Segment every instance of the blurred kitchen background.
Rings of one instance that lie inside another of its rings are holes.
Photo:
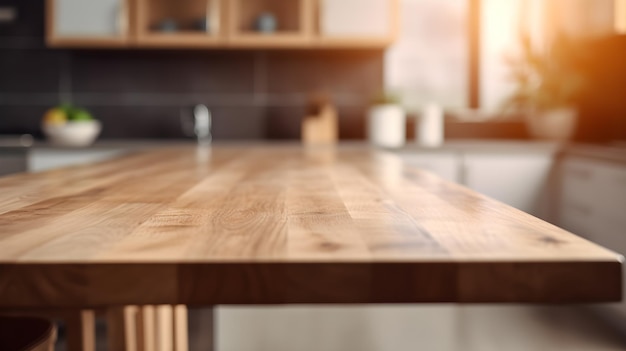
[[[304,141],[308,143],[368,142],[394,151],[411,164],[467,186],[622,253],[626,253],[624,210],[626,206],[626,0],[65,0],[0,0],[0,175],[21,171],[40,171],[96,161],[131,151],[169,144],[194,143],[208,121],[213,141]],[[407,306],[360,308],[220,308],[218,342],[220,350],[413,350],[416,344],[427,350],[626,350],[626,303],[605,306],[563,307]],[[193,349],[202,349],[203,313],[189,314]],[[75,127],[99,139],[75,140],[62,133]]]
[[[177,18],[202,18],[204,7],[193,13],[195,4],[207,1],[189,1],[191,15],[180,9],[168,13],[167,1],[129,1],[133,8],[126,8],[126,0],[107,0],[94,7],[83,1],[65,0],[50,2],[59,8],[53,13],[46,11],[43,0],[1,0],[0,7],[0,134],[31,134],[41,139],[41,118],[50,107],[67,102],[87,109],[103,123],[101,139],[160,138],[181,138],[185,136],[179,118],[197,104],[205,104],[212,110],[214,139],[299,139],[300,119],[304,116],[311,94],[328,94],[339,111],[339,135],[341,139],[364,139],[366,135],[366,113],[374,98],[384,91],[397,95],[409,113],[416,113],[427,103],[437,103],[446,109],[447,118],[446,138],[484,138],[521,139],[530,137],[521,114],[503,116],[502,103],[515,89],[508,58],[521,53],[520,32],[529,32],[536,45],[542,45],[558,31],[581,43],[587,61],[602,61],[603,67],[581,67],[579,74],[592,75],[588,89],[606,95],[621,88],[617,78],[610,84],[604,80],[608,71],[613,79],[623,73],[624,39],[615,33],[615,0],[508,1],[486,0],[400,0],[400,25],[396,36],[386,39],[384,30],[377,34],[377,12],[364,10],[362,17],[348,19],[357,23],[348,29],[340,27],[358,1],[345,0],[346,5],[328,9],[327,35],[317,42],[306,34],[304,19],[296,24],[288,40],[263,38],[260,44],[243,31],[239,40],[225,28],[213,35],[234,38],[216,42],[204,42],[183,28],[174,28],[175,34],[160,27]],[[626,133],[623,120],[610,120],[615,111],[598,110],[598,106],[586,106],[594,133],[583,137],[599,140],[624,139]],[[348,31],[355,39],[345,39],[341,30]],[[145,24],[136,23],[141,9]],[[297,8],[283,16],[298,16]],[[622,108],[614,100],[610,108]],[[409,126],[407,135],[412,138],[413,128]],[[120,21],[129,21],[130,26],[123,27]],[[599,97],[590,95],[584,103]],[[395,24],[386,22],[391,32]],[[620,128],[607,127],[616,122]]]

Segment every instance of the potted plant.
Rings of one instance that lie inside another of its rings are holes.
[[[368,140],[374,145],[387,148],[398,148],[404,146],[406,141],[406,114],[399,101],[398,97],[390,93],[383,93],[374,99],[372,105],[369,110],[367,128],[368,126]]]
[[[504,107],[507,112],[520,113],[526,117],[530,134],[536,138],[564,141],[568,139],[574,132],[577,116],[577,111],[574,105],[583,82],[582,76],[576,66],[578,57],[576,47],[570,39],[563,35],[557,36],[551,44],[544,50],[533,47],[530,38],[526,35],[522,35],[521,42],[521,57],[507,59],[511,69],[511,76],[516,85],[514,93],[505,101]]]

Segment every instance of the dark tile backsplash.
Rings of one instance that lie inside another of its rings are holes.
[[[30,133],[40,136],[39,123],[47,108],[67,100],[87,108],[103,123],[102,138],[184,138],[180,122],[181,114],[188,113],[192,106],[199,103],[208,105],[214,117],[213,131],[215,139],[292,139],[300,136],[300,120],[304,115],[308,98],[312,93],[325,92],[331,95],[340,112],[341,136],[348,138],[362,137],[365,107],[372,96],[381,90],[383,85],[383,53],[379,51],[324,51],[306,50],[284,51],[212,50],[69,50],[47,49],[44,44],[44,0],[0,0],[0,6],[17,6],[18,20],[10,24],[0,24],[0,134]]]
[[[254,52],[200,51],[157,51],[129,50],[125,51],[76,51],[72,53],[71,74],[73,91],[77,93],[96,93],[151,94],[155,93],[176,94],[252,94],[254,89],[254,70],[255,56]]]
[[[15,134],[30,133],[38,137],[41,137],[40,126],[41,118],[46,111],[47,107],[43,105],[6,105],[0,104],[0,135],[5,134]]]
[[[45,22],[44,23],[45,13],[43,4],[44,0],[0,0],[0,6],[13,6],[17,11],[18,21],[7,24],[0,23],[0,44],[5,44],[11,42],[19,42],[28,41],[28,43],[36,43],[43,44],[43,38]],[[38,39],[36,40],[27,40],[28,39]]]
[[[6,49],[0,49],[0,93],[9,95],[14,94],[26,94],[33,93],[37,94],[48,93],[56,94],[60,87],[63,64],[64,57],[60,53],[42,48],[32,49],[26,49],[8,48]]]
[[[374,51],[366,52],[308,51],[300,51],[298,52],[270,52],[267,56],[267,63],[268,77],[267,88],[270,93],[291,93],[296,92],[305,93],[313,91],[325,91],[337,96],[345,95],[354,96],[370,96],[379,92],[382,85],[383,69],[381,53]]]

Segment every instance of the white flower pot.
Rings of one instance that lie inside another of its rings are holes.
[[[540,139],[559,141],[565,141],[572,137],[575,130],[577,117],[577,111],[573,108],[566,107],[562,108],[543,111],[539,111],[530,115],[528,119],[528,125],[531,136]]]
[[[398,148],[404,146],[406,141],[406,115],[403,109],[397,105],[390,104],[386,105],[378,105],[370,108],[368,118],[368,138],[371,143],[376,146],[388,148]]]

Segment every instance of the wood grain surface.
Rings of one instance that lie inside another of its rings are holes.
[[[293,145],[233,145],[199,149],[191,147],[169,148],[131,155],[102,163],[0,178],[0,308],[31,307],[88,307],[130,305],[184,304],[193,305],[312,303],[516,302],[555,303],[616,301],[621,299],[621,256],[524,213],[418,169],[409,168],[396,155],[356,145],[310,148]]]

